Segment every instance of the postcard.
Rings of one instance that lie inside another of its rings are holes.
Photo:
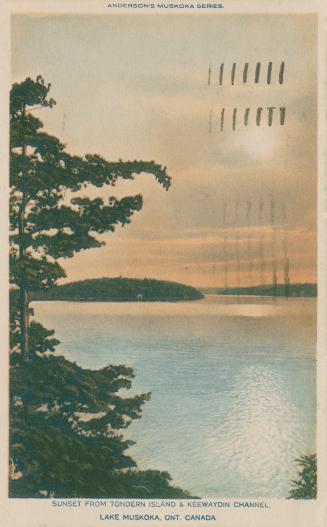
[[[216,527],[322,527],[326,519],[326,259],[326,12],[320,2],[112,2],[28,2],[2,2],[2,228],[3,346],[1,492],[3,527],[127,526]]]

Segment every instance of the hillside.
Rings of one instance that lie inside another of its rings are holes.
[[[77,301],[154,301],[171,302],[191,300],[197,300],[203,298],[203,294],[193,287],[173,282],[150,279],[133,279],[120,277],[118,278],[109,278],[91,279],[73,282],[51,288],[50,290],[37,291],[33,293],[32,300],[47,301],[51,300],[56,301],[62,300]]]
[[[279,284],[274,287],[273,285],[260,285],[249,287],[230,288],[226,289],[222,288],[201,288],[201,292],[205,294],[234,295],[238,295],[249,296],[253,295],[262,296],[276,296],[281,297],[285,296],[292,297],[317,297],[317,284],[309,283],[304,284],[296,283],[294,284],[289,284],[286,291],[286,286],[283,284]]]

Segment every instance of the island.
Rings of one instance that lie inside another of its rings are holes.
[[[204,294],[229,295],[242,296],[255,296],[290,297],[317,297],[317,284],[313,283],[294,283],[292,284],[275,284],[261,285],[242,287],[220,288],[211,287],[205,288],[201,288],[201,292]]]
[[[108,278],[90,279],[72,282],[56,286],[46,290],[34,291],[32,294],[32,300],[37,301],[55,301],[112,302],[131,302],[150,301],[171,302],[197,300],[204,298],[203,294],[195,288],[190,286],[174,282],[152,279],[139,279],[118,277],[116,278]]]

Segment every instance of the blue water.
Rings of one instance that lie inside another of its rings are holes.
[[[315,299],[301,299],[227,298],[211,295],[200,301],[180,303],[107,303],[33,302],[36,318],[48,328],[53,328],[61,342],[57,352],[85,367],[97,368],[110,364],[125,364],[134,368],[136,376],[133,385],[134,393],[152,391],[151,401],[145,404],[142,418],[134,423],[123,433],[137,443],[129,451],[141,468],[167,470],[173,478],[173,483],[201,497],[285,497],[289,494],[290,482],[296,475],[295,458],[315,451]]]

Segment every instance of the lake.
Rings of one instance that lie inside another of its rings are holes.
[[[276,299],[257,297],[226,297],[209,295],[199,301],[174,303],[70,302],[33,302],[36,319],[55,332],[61,342],[57,352],[84,367],[99,368],[109,364],[124,364],[134,368],[133,393],[152,392],[151,402],[145,403],[142,418],[131,425],[123,434],[137,443],[128,451],[141,468],[167,470],[173,478],[173,483],[200,497],[286,497],[290,489],[290,481],[296,477],[295,459],[304,454],[315,452],[316,387],[316,299]]]

